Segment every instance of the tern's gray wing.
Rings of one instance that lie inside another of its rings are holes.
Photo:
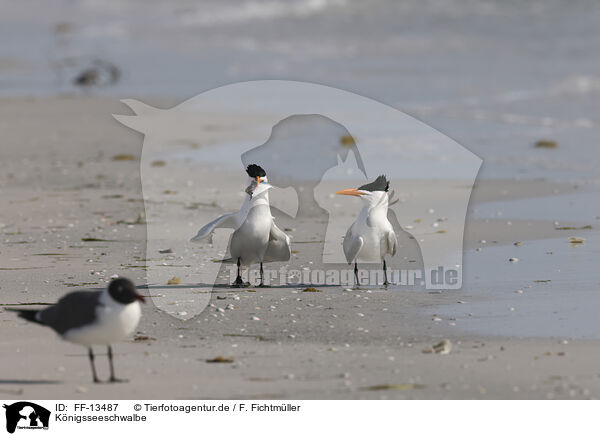
[[[284,261],[289,260],[291,256],[290,245],[290,238],[273,223],[271,227],[267,249],[263,258],[263,262]]]
[[[354,235],[352,231],[352,227],[350,227],[347,232],[344,238],[343,245],[344,252],[349,265],[357,258],[359,251],[363,248],[364,241],[362,237],[357,235]]]
[[[388,248],[387,252],[391,254],[391,257],[395,255],[397,251],[397,239],[394,231],[388,231],[386,235],[386,239]]]
[[[196,236],[191,239],[191,242],[196,242],[208,237],[209,237],[216,228],[226,228],[237,229],[241,223],[240,223],[238,218],[239,212],[234,213],[226,214],[218,218],[202,227],[198,232]]]
[[[69,330],[94,323],[96,319],[96,310],[100,304],[100,300],[101,291],[77,291],[68,294],[59,300],[58,303],[37,313],[37,319],[42,323],[50,327],[58,333],[62,335]]]

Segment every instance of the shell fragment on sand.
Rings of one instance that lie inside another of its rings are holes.
[[[556,141],[552,140],[539,140],[534,144],[535,148],[539,148],[554,149],[558,147],[558,143]]]
[[[445,355],[450,354],[452,348],[452,344],[450,340],[445,339],[440,342],[432,346],[426,348],[422,350],[423,353],[428,354],[440,354]]]
[[[135,156],[130,154],[117,154],[110,159],[113,161],[133,161],[137,160]]]
[[[594,228],[590,225],[585,225],[583,226],[578,227],[576,226],[569,226],[555,227],[555,230],[590,230]]]
[[[232,358],[220,356],[217,356],[216,358],[210,359],[205,360],[206,363],[233,363],[234,361],[234,359]]]

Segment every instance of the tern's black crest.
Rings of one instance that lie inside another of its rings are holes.
[[[125,278],[119,278],[114,280],[109,284],[108,291],[111,297],[116,301],[123,304],[129,304],[139,299],[139,296],[137,292],[134,284],[129,280]]]
[[[251,178],[261,177],[265,177],[266,173],[264,169],[258,165],[254,164],[250,164],[247,168],[246,170],[248,174]]]
[[[376,178],[373,182],[366,184],[358,188],[358,190],[369,191],[373,192],[374,191],[383,191],[388,192],[389,188],[389,182],[384,175],[380,175],[380,176]]]

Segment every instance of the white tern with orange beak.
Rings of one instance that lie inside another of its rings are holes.
[[[263,262],[286,261],[290,259],[291,254],[289,237],[275,225],[270,208],[268,192],[273,186],[268,183],[265,170],[258,165],[250,164],[246,170],[250,179],[249,184],[245,191],[247,195],[239,212],[224,215],[205,225],[191,241],[195,242],[209,238],[213,231],[218,228],[230,228],[234,229],[230,244],[231,260],[236,263],[238,267],[236,280],[231,286],[236,287],[250,286],[248,282],[242,282],[240,269],[242,265],[247,266],[258,263],[260,264],[260,286],[264,286]]]
[[[397,239],[393,227],[387,217],[389,202],[389,182],[383,174],[374,181],[357,188],[341,190],[335,194],[355,196],[359,197],[366,203],[355,222],[349,228],[344,238],[343,247],[348,264],[354,263],[354,270],[356,285],[359,285],[357,261],[373,262],[383,261],[384,285],[388,286],[387,275],[387,270],[385,258],[387,254],[394,256],[397,250]]]

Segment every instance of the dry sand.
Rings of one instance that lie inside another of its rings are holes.
[[[181,321],[147,304],[137,339],[116,345],[118,375],[132,379],[130,383],[115,385],[92,385],[86,356],[82,348],[59,341],[51,331],[19,320],[13,313],[0,312],[1,333],[0,396],[8,398],[172,398],[176,399],[285,398],[311,399],[398,398],[600,398],[599,342],[594,340],[567,340],[563,338],[522,338],[466,334],[452,326],[452,319],[433,318],[427,308],[458,305],[470,297],[459,291],[439,292],[369,289],[347,291],[339,287],[319,287],[320,292],[302,292],[303,287],[292,287],[245,290],[219,289],[211,295],[211,306],[193,320]],[[2,247],[0,251],[0,305],[52,302],[69,290],[103,286],[114,273],[128,277],[141,285],[146,283],[146,231],[139,170],[142,137],[113,120],[110,113],[125,113],[118,100],[66,97],[47,99],[1,99],[0,104],[3,172],[0,177]],[[475,247],[482,238],[501,244],[557,237],[553,221],[514,220],[509,227],[503,219],[469,220],[465,233],[465,248]],[[573,192],[577,187],[538,181],[479,181],[471,203],[538,197]],[[449,355],[425,354],[422,350],[446,338],[454,344]],[[217,355],[232,358],[232,363],[206,363]],[[215,213],[214,206],[199,205],[193,213]],[[101,375],[106,375],[106,362],[98,360]],[[116,155],[133,156],[133,160],[113,160]],[[238,197],[232,196],[230,202],[237,205]]]

